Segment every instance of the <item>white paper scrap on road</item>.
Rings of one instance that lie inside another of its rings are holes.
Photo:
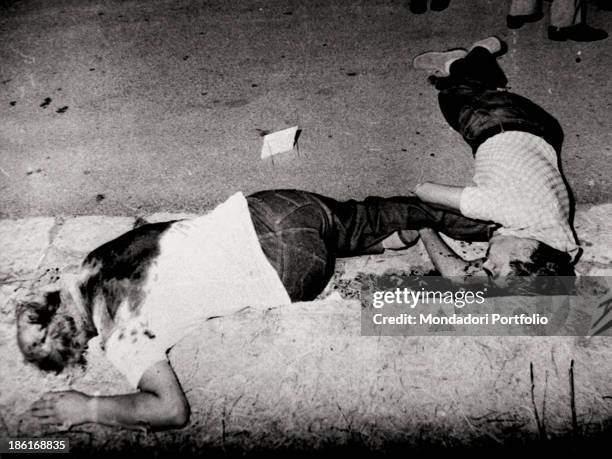
[[[267,157],[293,150],[296,141],[296,137],[298,130],[298,126],[294,126],[286,129],[268,134],[263,137],[263,143],[261,153],[261,158],[263,159]]]

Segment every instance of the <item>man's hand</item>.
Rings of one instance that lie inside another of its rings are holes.
[[[479,283],[486,282],[487,278],[482,268],[480,263],[469,262],[464,260],[455,253],[444,241],[435,230],[425,228],[418,231],[433,264],[443,277],[447,278],[456,284],[473,283]]]
[[[31,414],[39,419],[43,424],[52,425],[60,425],[66,429],[70,427],[92,421],[90,417],[90,402],[91,398],[87,395],[77,391],[64,391],[60,392],[47,392],[31,406]]]
[[[139,383],[139,392],[118,395],[102,396],[90,396],[77,391],[51,392],[45,394],[31,407],[31,413],[44,424],[59,425],[65,428],[89,422],[133,428],[149,427],[155,429],[183,428],[189,421],[190,409],[179,382],[168,361],[159,361],[146,370]]]

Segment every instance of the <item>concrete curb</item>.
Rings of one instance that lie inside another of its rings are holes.
[[[20,219],[0,219],[0,276],[27,274],[49,268],[64,268],[77,265],[87,253],[103,243],[131,229],[135,221],[135,217],[81,216],[77,217],[39,217]],[[609,274],[612,267],[612,203],[591,206],[579,206],[575,218],[575,227],[584,251],[576,270],[581,274],[602,275]],[[155,222],[192,217],[196,214],[180,213],[156,213],[144,218],[150,222]],[[464,256],[477,253],[482,246],[476,244],[472,247],[462,244]]]
[[[81,448],[144,447],[151,443],[165,445],[190,443],[195,448],[275,448],[280,444],[296,448],[356,442],[375,449],[392,442],[467,442],[493,438],[498,445],[511,438],[535,440],[538,436],[531,406],[529,370],[532,363],[536,370],[534,395],[539,405],[546,403],[547,431],[563,436],[572,430],[567,374],[571,360],[576,362],[577,373],[575,402],[583,431],[598,435],[609,417],[608,395],[612,394],[610,343],[604,336],[591,339],[568,337],[375,337],[360,335],[360,302],[330,294],[324,299],[263,312],[251,311],[207,322],[202,332],[188,336],[170,351],[170,360],[185,389],[193,411],[191,423],[180,437],[149,434],[134,437],[131,432],[92,425],[67,435]],[[133,227],[133,217],[85,217],[0,220],[0,367],[3,375],[11,375],[10,386],[0,386],[0,436],[36,436],[45,433],[26,410],[45,391],[71,388],[89,393],[122,393],[130,390],[126,382],[105,358],[94,338],[90,346],[87,371],[46,376],[23,362],[15,342],[14,297],[34,284],[55,281],[63,269],[76,268],[87,251]],[[580,274],[612,275],[612,203],[578,208],[575,225],[586,251],[577,267]],[[417,266],[427,269],[430,265],[421,245],[404,251],[343,260],[339,265],[340,278],[352,279],[360,272],[380,274],[388,270]],[[479,256],[487,244],[451,243],[464,257]],[[149,222],[180,218],[186,214],[156,214],[148,217]]]

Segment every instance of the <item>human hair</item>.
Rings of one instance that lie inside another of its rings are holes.
[[[88,336],[83,326],[74,319],[61,300],[60,291],[54,291],[45,294],[41,299],[22,303],[17,306],[17,337],[18,345],[26,361],[36,364],[43,371],[60,373],[68,365],[83,365],[85,361],[83,355],[87,346]],[[37,328],[39,332],[35,339],[31,339],[31,330]]]
[[[576,276],[570,255],[541,242],[540,241],[532,253],[528,261],[516,260],[511,260],[510,265],[512,268],[512,272],[509,277],[509,286],[510,290],[520,293],[545,294],[568,294],[568,285],[573,285],[572,279]],[[568,282],[568,278],[572,278]]]

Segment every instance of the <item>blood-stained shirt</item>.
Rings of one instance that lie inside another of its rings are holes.
[[[128,298],[119,306],[114,317],[110,320],[103,304],[93,307],[94,324],[101,335],[107,357],[127,378],[131,385],[136,388],[145,371],[156,363],[167,359],[167,351],[185,336],[201,327],[203,322],[213,317],[229,315],[247,307],[263,309],[290,303],[290,298],[278,275],[263,253],[252,223],[246,200],[242,193],[236,193],[208,214],[197,218],[174,222],[159,238],[159,254],[151,260],[141,289],[138,307],[134,308]]]

